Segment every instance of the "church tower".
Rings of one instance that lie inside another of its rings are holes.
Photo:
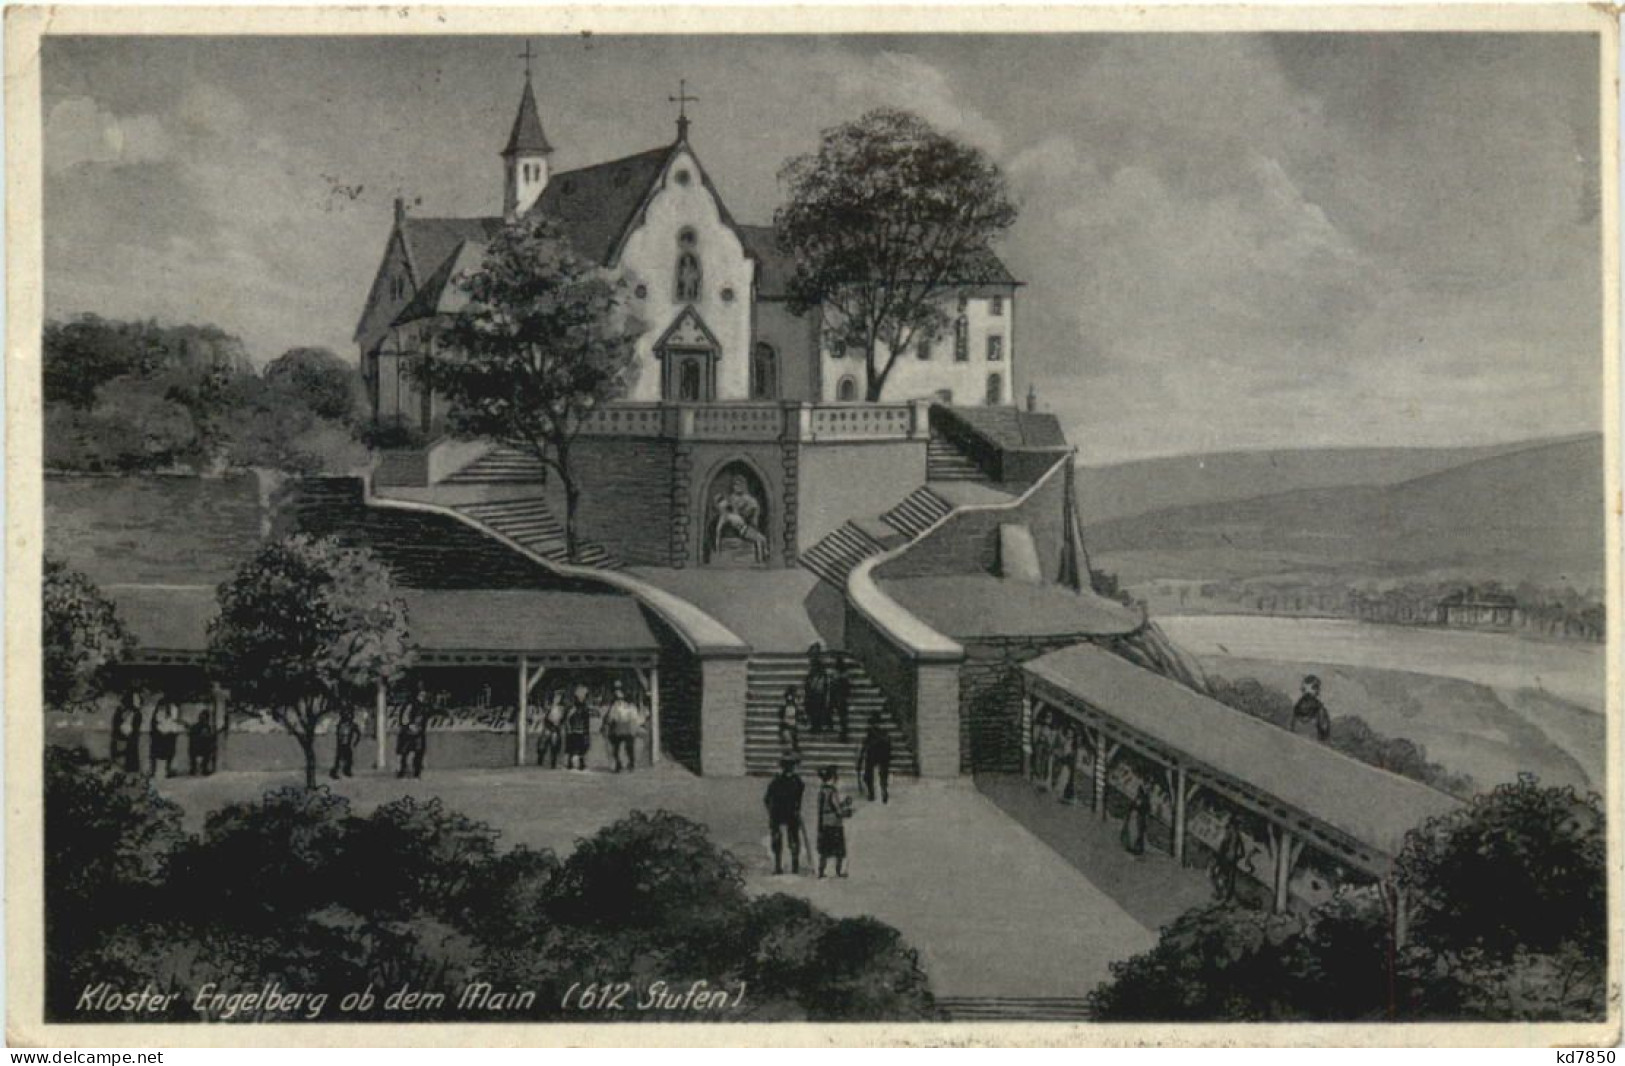
[[[530,50],[527,42],[525,83],[519,107],[507,145],[501,154],[504,162],[505,183],[503,213],[505,219],[511,221],[526,213],[535,203],[546,187],[549,172],[548,157],[552,151],[543,131],[532,87],[530,67]]]

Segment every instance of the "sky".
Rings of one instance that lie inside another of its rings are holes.
[[[766,37],[533,37],[535,88],[556,171],[652,148],[672,140],[679,78],[693,96],[691,142],[736,219],[767,223],[782,194],[775,175],[787,158],[816,149],[820,131],[881,105],[906,108],[983,151],[1005,172],[1021,214],[997,250],[1021,280],[1013,345],[1018,387],[1061,418],[1084,463],[1254,448],[1477,444],[1595,430],[1602,424],[1597,42],[1584,35],[1350,34],[1095,35]],[[323,345],[354,359],[353,329],[383,250],[397,194],[420,215],[500,214],[502,149],[523,83],[523,38],[53,38],[43,48],[46,313],[211,323],[239,335],[262,363],[293,346]]]

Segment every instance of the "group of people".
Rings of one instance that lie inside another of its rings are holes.
[[[792,873],[800,873],[800,862],[804,847],[811,851],[802,814],[805,784],[797,771],[797,759],[785,756],[780,763],[780,772],[770,781],[763,798],[769,816],[771,848],[774,860],[774,874],[783,874],[783,853],[788,843]],[[828,864],[834,862],[836,877],[848,877],[848,857],[845,824],[853,815],[852,800],[840,795],[836,783],[839,772],[835,766],[825,766],[818,771],[820,786],[816,801],[818,878],[826,877]]]
[[[191,776],[207,776],[215,773],[218,751],[218,733],[211,708],[201,709],[192,723],[184,722],[177,701],[164,696],[154,708],[147,729],[148,760],[146,772],[149,776],[176,777],[175,760],[178,754],[180,736],[185,735],[188,741],[188,771]],[[109,753],[110,763],[132,773],[142,773],[141,746],[143,715],[138,697],[132,692],[124,695],[114,713],[111,725]]]
[[[815,642],[808,650],[809,668],[800,686],[789,686],[784,690],[779,717],[780,740],[786,751],[796,752],[800,751],[800,733],[803,728],[814,734],[826,734],[835,729],[841,742],[848,742],[852,679],[848,667],[838,660],[832,665],[826,662],[821,644]]]
[[[586,771],[592,743],[592,719],[600,717],[599,731],[608,744],[615,773],[635,771],[638,740],[648,731],[650,712],[630,698],[623,682],[615,681],[608,707],[595,708],[588,686],[578,683],[568,694],[556,689],[547,705],[537,742],[537,765],[557,769],[560,753],[564,754],[566,770]]]
[[[1086,743],[1081,727],[1061,716],[1042,711],[1034,719],[1029,740],[1028,777],[1037,789],[1055,794],[1060,801],[1069,804],[1081,802],[1076,790],[1079,782],[1093,775],[1089,762],[1094,755]],[[1251,850],[1234,813],[1224,817],[1222,835],[1207,868],[1217,901],[1228,902],[1235,898],[1239,877],[1253,874]],[[1148,832],[1156,804],[1152,784],[1142,778],[1137,784],[1119,829],[1119,843],[1131,856],[1143,856],[1147,850]],[[1304,679],[1304,695],[1294,712],[1293,731],[1301,720],[1314,724],[1323,740],[1329,731],[1325,707],[1318,699],[1319,681],[1312,676]]]

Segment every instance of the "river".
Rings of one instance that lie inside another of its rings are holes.
[[[1503,690],[1535,689],[1602,714],[1605,706],[1606,662],[1604,646],[1529,639],[1511,634],[1374,624],[1348,620],[1240,615],[1159,616],[1156,620],[1171,639],[1194,654],[1399,670],[1464,680]]]

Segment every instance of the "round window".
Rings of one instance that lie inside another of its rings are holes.
[[[635,296],[640,299],[646,298],[648,294],[648,289],[646,284],[639,284],[634,288]]]
[[[674,176],[677,183],[682,186],[688,186],[691,181],[691,173],[686,169],[680,169],[676,171]]]
[[[721,299],[725,302],[732,302],[735,297],[735,290],[731,287],[724,287],[720,292]]]

